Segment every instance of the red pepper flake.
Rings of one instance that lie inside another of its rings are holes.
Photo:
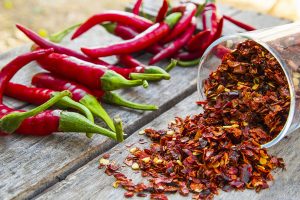
[[[134,192],[125,192],[124,195],[126,198],[130,198],[134,196]]]
[[[150,197],[151,200],[168,200],[168,199],[165,194],[151,194]]]
[[[106,159],[110,158],[110,154],[107,153],[102,156],[105,160]]]
[[[287,81],[278,63],[270,53],[255,42],[247,40],[237,46],[236,50],[224,55],[222,63],[216,71],[212,72],[205,82],[205,93],[207,97],[207,103],[203,104],[204,113],[184,118],[177,117],[168,126],[168,130],[156,130],[149,128],[145,130],[145,135],[153,141],[146,149],[132,148],[129,156],[125,159],[124,163],[132,167],[133,162],[137,166],[142,177],[147,177],[149,184],[134,184],[131,179],[120,173],[117,166],[110,164],[106,166],[106,173],[115,177],[116,183],[125,189],[128,196],[143,196],[147,192],[151,193],[150,199],[167,199],[165,193],[178,193],[184,197],[193,192],[193,199],[212,199],[221,190],[226,191],[252,189],[258,192],[269,187],[268,181],[274,180],[271,173],[274,169],[279,168],[285,169],[283,159],[272,156],[260,145],[273,139],[281,130],[287,118],[289,110],[289,99],[288,92],[281,92],[288,90]],[[278,76],[272,76],[273,72]]]

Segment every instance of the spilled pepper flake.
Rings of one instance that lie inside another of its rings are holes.
[[[212,199],[221,190],[226,191],[252,189],[258,192],[269,187],[268,181],[274,180],[271,173],[276,168],[285,169],[283,159],[269,155],[266,149],[262,148],[260,144],[266,143],[276,137],[281,130],[286,120],[289,110],[290,97],[288,95],[287,81],[278,63],[270,53],[255,42],[248,40],[237,45],[237,49],[224,55],[221,65],[209,77],[205,82],[204,91],[207,96],[207,101],[203,103],[204,113],[184,118],[177,117],[169,124],[167,130],[156,130],[149,128],[144,130],[145,135],[153,141],[146,149],[133,148],[125,161],[135,170],[139,168],[142,176],[148,179],[148,184],[141,183],[135,184],[123,174],[118,171],[119,167],[107,164],[105,172],[109,175],[114,175],[116,182],[126,190],[125,197],[142,196],[146,193],[150,193],[150,199],[167,199],[166,193],[178,193],[183,196],[193,193],[193,199]],[[272,76],[275,72],[276,76]]]

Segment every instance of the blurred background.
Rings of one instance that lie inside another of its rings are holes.
[[[46,38],[50,34],[63,29],[71,25],[79,22],[85,19],[92,14],[108,9],[118,9],[123,10],[128,3],[133,0],[53,0],[49,1],[41,0],[0,0],[0,53],[12,48],[28,42],[27,38],[23,34],[16,30],[15,25],[17,22],[34,30]],[[251,10],[276,16],[288,19],[295,21],[300,19],[300,0],[217,0],[217,2],[233,6],[240,9]]]

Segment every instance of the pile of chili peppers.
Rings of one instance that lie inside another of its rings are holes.
[[[177,193],[186,196],[192,193],[194,199],[212,199],[220,190],[227,191],[236,190],[253,189],[258,192],[269,187],[268,181],[274,180],[271,171],[277,168],[285,168],[283,159],[269,155],[266,149],[261,148],[261,144],[268,142],[278,135],[285,123],[289,112],[290,99],[288,85],[285,75],[278,61],[265,49],[254,41],[248,40],[241,43],[231,52],[224,54],[221,65],[206,79],[204,88],[207,100],[202,103],[205,113],[192,116],[188,116],[184,119],[177,117],[169,125],[168,130],[154,130],[150,128],[143,131],[152,141],[149,148],[143,149],[135,147],[130,149],[130,154],[123,163],[135,170],[140,170],[143,177],[147,177],[149,184],[142,183],[134,184],[132,180],[121,173],[118,165],[100,162],[100,168],[106,166],[105,173],[114,176],[116,180],[113,184],[114,187],[122,186],[126,191],[124,196],[128,198],[136,195],[144,198],[150,192],[150,199],[167,199],[166,193]]]
[[[152,21],[144,17],[141,8],[143,4],[143,0],[137,0],[132,10],[132,13],[121,11],[106,11],[102,13],[96,14],[87,19],[85,22],[74,25],[67,29],[51,36],[50,39],[55,42],[59,42],[74,29],[76,29],[71,38],[73,40],[77,38],[93,27],[100,24],[110,33],[122,38],[124,41],[114,44],[105,46],[90,48],[82,47],[81,50],[85,55],[91,59],[98,59],[102,57],[116,55],[119,59],[119,64],[128,68],[136,67],[134,63],[138,63],[132,56],[135,52],[145,51],[154,55],[149,61],[150,66],[164,59],[174,59],[178,60],[177,64],[184,67],[195,66],[199,63],[200,58],[208,46],[222,35],[223,24],[224,20],[228,21],[247,31],[255,30],[255,28],[237,20],[229,16],[223,15],[217,12],[217,7],[214,0],[208,0],[201,4],[191,1],[185,1],[174,7],[171,6],[167,0],[162,0],[162,5],[158,11],[157,15]],[[197,27],[196,22],[197,18],[202,19],[202,27]],[[132,60],[128,63],[128,59]]]

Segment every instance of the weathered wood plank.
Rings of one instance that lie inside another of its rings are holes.
[[[15,197],[18,198],[25,198],[34,196],[46,188],[54,184],[65,177],[70,173],[109,148],[116,143],[101,136],[95,136],[92,141],[88,139],[83,135],[69,133],[65,134],[58,133],[52,136],[41,138],[32,137],[12,136],[7,137],[1,142],[0,153],[1,156],[0,161],[0,177],[2,181],[0,185],[1,190],[0,195],[7,199]],[[106,105],[106,107],[111,116],[120,115],[124,121],[126,133],[130,134],[137,129],[147,123],[166,110],[167,110],[182,99],[196,90],[196,80],[197,68],[178,68],[171,71],[172,79],[169,81],[163,81],[159,83],[151,83],[149,89],[137,88],[120,91],[118,92],[128,99],[139,102],[148,103],[154,103],[160,106],[160,110],[153,112],[128,111],[128,109],[122,108],[118,108]],[[119,39],[108,34],[100,27],[95,27],[94,29],[71,43],[67,37],[63,42],[65,45],[77,50],[83,45],[88,46],[94,46],[107,44],[119,41]],[[24,69],[29,69],[28,73],[23,72],[15,75],[24,84],[23,78],[30,77],[30,73],[37,72],[40,68],[29,66]],[[8,61],[15,55],[28,50],[27,47],[14,54],[7,54],[1,59],[3,63]],[[140,61],[147,61],[148,55],[144,55]],[[114,57],[106,59],[109,61],[114,61]],[[232,13],[232,9],[228,9],[228,14]],[[159,64],[162,66],[167,63],[163,62]]]
[[[0,155],[0,176],[1,180],[0,189],[0,196],[4,199],[8,199],[13,198],[20,199],[33,197],[52,185],[63,179],[68,175],[101,153],[112,147],[115,143],[101,136],[97,136],[92,140],[86,139],[84,135],[80,135],[71,133],[66,134],[58,133],[51,136],[42,138],[15,136],[10,136],[1,140]],[[119,114],[124,120],[126,133],[130,134],[138,129],[162,113],[193,92],[196,88],[196,68],[188,69],[178,68],[171,72],[172,78],[170,81],[166,81],[151,84],[149,89],[145,90],[141,88],[137,88],[120,91],[123,96],[131,100],[148,103],[155,103],[160,106],[160,110],[153,112],[135,112],[125,109],[106,106],[109,112],[112,116]],[[86,46],[93,46],[116,42],[117,38],[110,36],[99,27],[95,27],[92,31],[71,43],[66,39],[64,43],[72,48],[77,49],[84,44]],[[140,60],[145,60],[147,56],[143,56]],[[167,120],[162,120],[165,125]]]
[[[300,199],[300,177],[298,172],[300,169],[300,163],[297,161],[300,159],[300,155],[297,153],[300,149],[300,135],[298,130],[291,135],[288,139],[285,139],[277,145],[269,149],[270,153],[284,158],[287,165],[287,171],[277,171],[273,173],[275,177],[275,182],[271,184],[270,189],[264,190],[258,194],[253,191],[249,190],[242,192],[230,192],[228,193],[222,192],[214,199],[259,199],[263,200],[284,199]],[[100,156],[93,160],[62,181],[50,188],[44,193],[40,195],[37,199],[41,200],[50,199],[72,199],[80,197],[80,199],[97,199],[101,198],[110,199],[124,199],[124,190],[120,188],[115,189],[111,186],[115,179],[106,175],[103,170],[98,170],[98,160],[103,156]],[[158,130],[166,128],[169,121],[173,120],[175,116],[179,116],[183,117],[189,114],[193,114],[201,112],[201,109],[193,103],[197,97],[196,93],[195,93],[184,100],[142,128],[152,127]],[[150,141],[144,136],[139,135],[138,131],[133,134],[123,143],[116,146],[106,153],[110,154],[110,161],[123,165],[123,161],[126,156],[130,154],[129,150],[134,147],[149,148],[149,143],[140,145],[139,140],[143,139],[148,142]],[[136,183],[143,181],[140,174],[135,172],[131,168],[126,166],[120,171],[130,177]],[[181,199],[181,195],[175,194],[177,195],[167,195],[172,199]],[[126,145],[133,145],[130,147],[126,147]],[[141,198],[132,198],[136,200]]]

